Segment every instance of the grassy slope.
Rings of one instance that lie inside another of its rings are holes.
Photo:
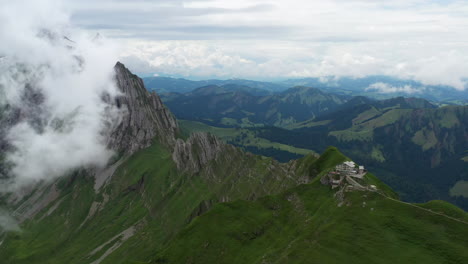
[[[347,194],[346,199],[352,203],[348,206],[338,207],[330,188],[316,181],[311,184],[299,186],[279,195],[266,197],[254,202],[240,201],[218,205],[209,212],[193,221],[152,263],[464,263],[468,257],[468,224],[464,224],[410,205],[387,199],[375,193],[356,192]],[[455,209],[447,203],[438,201],[423,206],[437,209],[449,215],[456,211],[459,218],[466,218],[467,214],[460,210]]]
[[[146,261],[195,216],[221,200],[246,199],[279,192],[297,184],[296,178],[287,176],[283,166],[272,159],[246,154],[232,147],[217,160],[210,163],[204,170],[194,175],[183,174],[176,169],[169,152],[158,144],[137,153],[120,166],[109,185],[96,194],[93,189],[94,179],[85,175],[79,175],[63,180],[63,193],[56,201],[61,203],[49,216],[45,215],[56,203],[52,204],[32,220],[23,224],[21,233],[10,233],[4,242],[0,251],[1,263],[89,263],[101,257],[109,248],[120,240],[111,238],[132,226],[138,226],[136,234],[101,263],[123,263],[128,260]],[[107,201],[95,215],[84,223],[93,202]],[[307,162],[314,162],[312,155],[308,160],[298,162],[297,169],[307,166]],[[107,244],[95,253],[89,254],[103,244]]]
[[[348,196],[353,205],[339,208],[329,189],[321,185],[316,177],[312,184],[295,187],[295,181],[284,176],[280,165],[270,159],[246,154],[239,151],[231,151],[210,164],[206,170],[194,175],[186,175],[176,170],[169,153],[159,145],[155,144],[133,156],[122,165],[114,176],[110,185],[96,195],[93,189],[93,179],[82,174],[63,180],[61,184],[64,191],[59,200],[60,204],[50,216],[45,215],[52,205],[22,227],[22,232],[9,234],[0,251],[1,263],[90,263],[100,257],[120,239],[112,239],[115,235],[132,226],[138,225],[137,233],[101,263],[143,263],[167,261],[171,263],[189,262],[200,263],[254,263],[263,260],[280,263],[289,262],[309,262],[312,258],[320,263],[344,262],[349,263],[384,263],[391,261],[413,260],[430,263],[454,263],[467,257],[463,250],[467,245],[466,227],[445,217],[390,200],[376,194],[356,193]],[[296,162],[296,174],[319,175],[347,159],[336,148],[331,147],[318,159],[309,154]],[[440,201],[421,206],[459,218],[465,217],[464,213]],[[109,201],[79,229],[87,215],[92,202],[100,202]],[[370,176],[367,181],[378,186],[390,196],[395,195],[374,177]],[[200,204],[211,202],[215,206],[201,217]],[[224,198],[236,202],[215,204]],[[253,195],[261,198],[255,201],[245,201]],[[106,245],[94,254],[89,254],[100,245]],[[265,196],[276,193],[283,193],[275,196]],[[362,201],[366,201],[366,206],[362,207]]]
[[[332,131],[328,134],[335,137],[342,141],[359,140],[364,141],[368,141],[372,140],[374,128],[382,127],[391,124],[395,122],[404,115],[412,111],[409,109],[393,109],[389,111],[369,114],[372,110],[362,113],[354,119],[353,118],[352,127],[348,128],[344,130],[336,131]]]

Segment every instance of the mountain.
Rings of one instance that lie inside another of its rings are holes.
[[[408,201],[421,202],[433,199],[441,199],[453,202],[468,210],[468,193],[460,187],[468,178],[468,172],[465,159],[468,148],[468,133],[467,129],[468,119],[468,106],[450,106],[435,108],[420,100],[398,98],[389,100],[353,105],[336,112],[325,115],[313,120],[297,124],[290,130],[282,130],[278,128],[264,128],[262,133],[257,133],[258,137],[268,140],[301,148],[311,149],[316,151],[325,148],[329,145],[334,145],[338,147],[347,155],[359,162],[367,164],[373,171],[378,172],[379,177],[399,192],[402,198]]]
[[[421,109],[436,108],[436,105],[433,104],[421,98],[409,97],[395,97],[389,99],[377,101],[378,102],[373,103],[374,106],[384,109],[385,108],[393,107],[405,109]]]
[[[463,263],[468,256],[464,247],[468,239],[462,235],[466,229],[466,219],[462,222],[433,213],[442,210],[446,213],[458,216],[467,215],[463,211],[444,203],[434,202],[418,205],[406,204],[380,193],[347,193],[344,198],[345,206],[338,207],[336,195],[340,192],[327,188],[316,181],[311,184],[293,188],[281,194],[262,198],[255,201],[238,201],[216,205],[212,210],[196,219],[188,226],[158,254],[155,263]],[[441,224],[448,229],[439,230]]]
[[[343,174],[338,185],[334,184],[335,166],[350,160],[334,147],[329,147],[320,157],[310,154],[287,163],[280,163],[272,159],[247,153],[206,133],[196,133],[186,136],[179,128],[175,119],[155,93],[148,92],[140,79],[119,63],[115,67],[117,84],[123,95],[113,102],[125,113],[119,124],[110,131],[109,145],[117,154],[105,169],[82,169],[71,172],[53,182],[44,182],[21,190],[1,199],[0,204],[5,205],[20,222],[21,231],[0,232],[0,258],[3,263],[187,263],[226,263],[303,262],[314,258],[328,263],[363,260],[380,263],[409,262],[423,262],[462,263],[467,257],[467,214],[459,209],[444,202],[434,202],[420,205],[401,202],[393,191],[369,173],[353,179]]]
[[[214,85],[210,85],[197,88],[185,94],[185,95],[194,96],[202,96],[207,95],[220,94],[234,92],[243,92],[248,93],[254,96],[263,96],[270,95],[273,93],[267,90],[256,88],[252,88],[247,86],[234,84],[227,84],[222,86]]]
[[[105,170],[78,170],[51,183],[45,182],[33,188],[28,188],[4,198],[4,202],[20,222],[23,230],[19,233],[0,234],[0,258],[6,263],[123,263],[130,259],[147,260],[191,220],[211,208],[214,204],[239,199],[253,199],[269,194],[277,193],[302,183],[307,183],[316,174],[309,172],[308,167],[316,158],[310,155],[303,159],[282,164],[272,159],[246,153],[230,145],[224,144],[215,137],[205,133],[196,133],[182,140],[173,115],[162,105],[158,96],[145,90],[141,79],[132,74],[121,63],[115,66],[117,84],[124,95],[116,100],[116,106],[127,110],[122,122],[112,132],[109,144],[118,154]]]
[[[289,87],[294,86],[308,86],[317,87],[325,91],[343,95],[354,96],[364,96],[380,100],[394,97],[405,96],[403,97],[413,96],[423,98],[431,101],[448,104],[459,104],[464,105],[468,104],[468,93],[465,91],[461,91],[449,86],[439,85],[425,85],[417,81],[400,79],[388,76],[377,75],[373,76],[368,76],[360,78],[345,77],[337,78],[333,77],[319,78],[314,78],[292,79],[278,83]]]
[[[382,100],[374,100],[367,97],[360,96],[352,97],[352,98],[345,103],[337,107],[333,111],[327,112],[320,116],[306,121],[288,126],[289,129],[316,126],[325,122],[326,122],[329,129],[333,129],[336,127],[346,127],[354,123],[350,120],[355,118],[362,113],[366,113],[359,118],[374,118],[380,114],[382,114],[391,110],[400,109],[434,109],[438,107],[424,99],[418,98],[411,98],[399,97]]]
[[[143,79],[146,87],[151,91],[155,91],[159,93],[169,93],[173,92],[178,93],[185,93],[190,92],[200,87],[212,85],[222,86],[231,85],[249,87],[253,89],[259,89],[264,91],[273,92],[277,92],[285,90],[287,87],[282,85],[270,82],[264,82],[240,79],[220,80],[208,80],[194,81],[180,78],[160,77],[147,77]]]
[[[346,102],[347,98],[326,93],[314,88],[308,87],[297,87],[291,88],[283,92],[264,96],[259,96],[246,89],[243,90],[239,89],[234,90],[218,86],[205,86],[185,94],[171,94],[163,95],[163,101],[179,119],[195,120],[211,124],[229,126],[248,126],[263,125],[286,126],[295,123],[307,120],[321,114],[331,111]]]

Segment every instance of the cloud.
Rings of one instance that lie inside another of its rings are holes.
[[[0,54],[4,57],[0,61],[0,93],[4,98],[2,103],[10,106],[10,114],[18,119],[6,130],[6,139],[12,147],[6,154],[6,161],[13,165],[10,172],[14,179],[14,185],[18,186],[40,180],[52,179],[82,166],[104,166],[112,152],[106,148],[106,131],[119,117],[118,112],[102,99],[105,94],[115,96],[118,92],[113,80],[113,66],[117,60],[117,47],[104,39],[87,33],[70,26],[69,17],[63,10],[59,1],[48,0],[34,1],[18,1],[2,1],[2,8],[0,12]]]
[[[17,221],[13,218],[6,212],[0,209],[0,233],[1,235],[1,231],[20,231],[19,225],[18,225]],[[1,246],[1,242],[0,240],[0,244]]]
[[[464,1],[453,1],[397,0],[393,1],[347,0],[247,0],[238,1],[218,0],[171,1],[163,0],[147,1],[113,0],[94,1],[88,0],[78,1],[64,0],[64,4],[72,13],[71,22],[92,31],[99,31],[123,44],[127,49],[123,57],[130,68],[139,69],[145,68],[145,72],[154,73],[182,74],[200,77],[213,73],[211,77],[228,76],[260,79],[298,77],[322,77],[328,75],[359,77],[371,74],[382,74],[419,81],[427,85],[449,85],[461,90],[465,89],[467,74],[464,69],[468,68],[468,37],[465,33],[468,23],[468,4]],[[232,58],[227,66],[221,68],[217,62],[222,63],[225,58]],[[161,54],[160,47],[167,47],[168,55]],[[204,61],[201,56],[211,57]]]
[[[372,84],[364,90],[369,91],[376,91],[380,93],[405,93],[409,94],[420,93],[422,92],[423,88],[416,88],[410,85],[397,86],[393,86],[387,83],[379,82]]]
[[[205,32],[199,32],[201,39],[217,39],[220,34],[209,30],[218,27],[227,28],[238,27],[244,29],[248,38],[250,29],[283,26],[289,28],[294,32],[282,32],[279,36],[276,31],[268,34],[270,39],[284,39],[286,33],[293,39],[303,40],[308,39],[364,39],[374,41],[389,39],[397,41],[435,39],[443,35],[445,41],[465,39],[465,37],[455,34],[463,32],[463,26],[467,23],[463,16],[468,12],[466,1],[422,1],[418,0],[400,1],[326,0],[253,0],[231,1],[226,0],[206,1],[137,1],[125,0],[117,1],[107,0],[97,1],[85,0],[81,1],[65,0],[65,4],[73,13],[73,22],[91,29],[101,29],[114,28],[109,34],[135,34],[144,39],[150,38],[154,39],[154,32],[159,32],[159,39],[169,40],[178,35],[177,39],[190,40],[183,37],[190,32],[190,27],[206,28]],[[224,40],[231,32],[227,31],[222,35]],[[166,28],[173,29],[160,32]],[[241,33],[238,38],[243,38]]]
[[[128,40],[122,44],[128,48],[121,55],[121,60],[134,71],[146,74],[175,75],[179,76],[203,78],[241,78],[264,79],[278,78],[329,77],[353,77],[357,78],[372,75],[385,75],[403,79],[415,80],[427,85],[448,85],[460,90],[465,89],[467,74],[464,69],[468,68],[468,51],[466,47],[457,46],[452,49],[435,52],[437,45],[417,43],[395,44],[390,42],[368,43],[343,43],[306,45],[292,41],[272,41],[259,45],[253,45],[251,41],[247,40],[229,42],[209,40],[201,41],[162,41]]]
[[[412,59],[397,65],[392,74],[406,78],[417,80],[426,85],[446,85],[451,86],[459,90],[463,90],[466,89],[467,84],[466,80],[468,63],[468,54],[461,50],[453,49],[443,50],[438,52],[434,52],[426,57],[421,57]]]

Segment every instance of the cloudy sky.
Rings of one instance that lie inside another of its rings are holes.
[[[368,75],[381,74],[416,80],[428,84],[442,84],[464,89],[468,75],[468,1],[435,0],[431,1],[417,0],[239,0],[206,0],[192,1],[170,0],[80,0],[64,0],[64,7],[71,15],[71,24],[93,32],[99,32],[121,44],[121,60],[137,73],[182,76],[193,78],[236,78],[269,79],[300,77],[343,76],[361,77]]]

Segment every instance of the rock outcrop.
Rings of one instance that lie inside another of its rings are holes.
[[[169,110],[164,106],[159,96],[152,92],[147,91],[144,86],[142,79],[130,72],[122,63],[118,62],[115,66],[116,77],[116,82],[119,89],[123,95],[116,98],[116,106],[124,112],[122,121],[118,125],[111,134],[109,147],[124,154],[131,154],[143,148],[150,146],[154,139],[167,146],[172,147],[175,142],[175,137],[178,132],[178,126],[176,120]]]
[[[179,170],[195,173],[199,171],[209,162],[216,159],[226,146],[223,142],[220,141],[217,137],[207,133],[194,133],[185,141],[178,139],[175,144],[172,157]]]

